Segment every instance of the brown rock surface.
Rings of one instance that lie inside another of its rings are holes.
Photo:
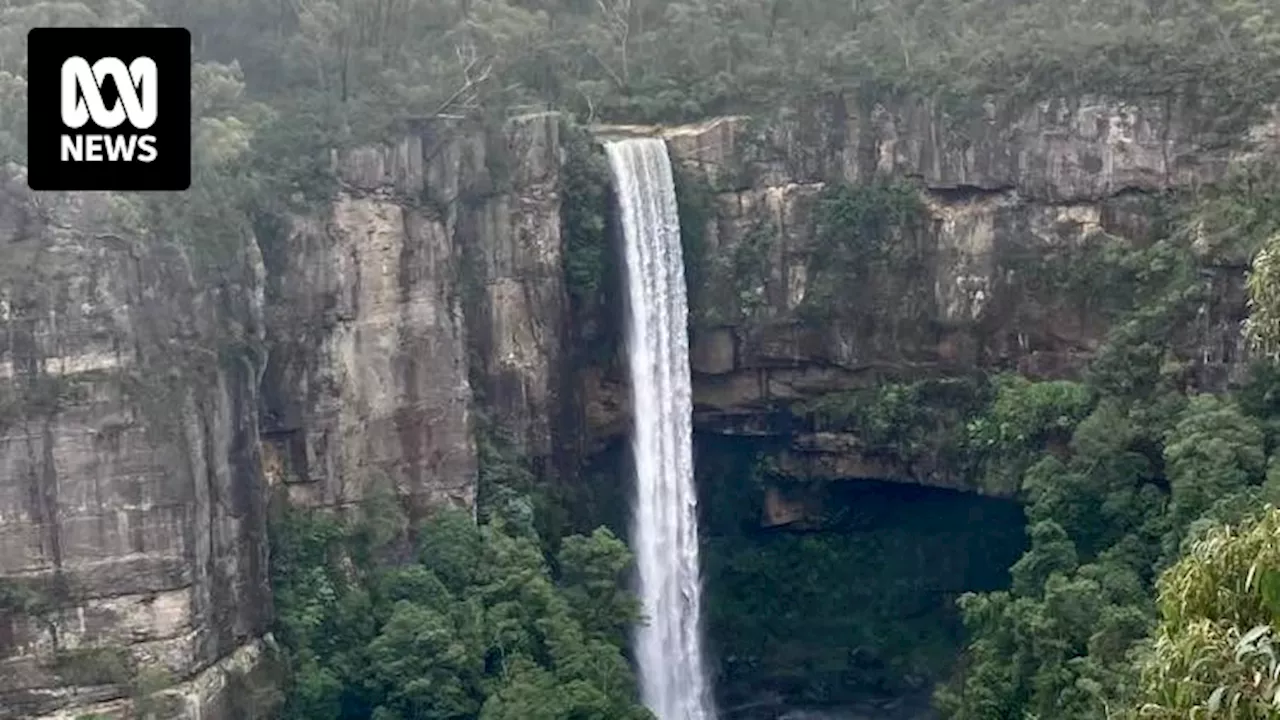
[[[514,118],[497,134],[455,120],[428,122],[394,144],[334,154],[342,186],[334,203],[311,215],[299,215],[269,252],[272,363],[265,384],[273,474],[286,482],[292,501],[306,505],[344,505],[390,487],[422,506],[450,504],[468,508],[474,502],[476,462],[471,412],[475,394],[535,455],[549,452],[564,295],[560,266],[558,115],[547,113]]]
[[[160,666],[181,681],[213,668],[201,683],[181,683],[170,692],[181,717],[216,717],[225,680],[215,666],[239,651],[252,654],[269,621],[265,504],[258,454],[257,391],[262,368],[261,261],[252,245],[245,248],[226,283],[215,287],[197,282],[185,252],[168,242],[115,233],[111,195],[28,193],[21,170],[10,165],[0,181],[0,400],[0,700],[0,718],[50,717],[127,693],[124,658]]]

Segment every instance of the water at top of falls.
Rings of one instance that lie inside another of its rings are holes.
[[[701,595],[696,504],[692,455],[692,412],[687,327],[687,302],[678,214],[671,166],[663,140],[643,137],[605,144],[615,181],[624,235],[628,306],[627,336],[633,403],[633,451],[636,477],[631,536],[638,570],[640,599],[647,620],[635,630],[635,650],[643,701],[659,720],[714,720],[715,715],[701,642]]]

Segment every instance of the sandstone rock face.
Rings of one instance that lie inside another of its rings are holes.
[[[458,210],[457,241],[467,255],[473,288],[467,314],[480,393],[486,406],[532,456],[547,456],[553,450],[552,436],[561,378],[567,299],[563,274],[559,192],[561,157],[558,114],[545,113],[513,118],[502,137],[485,147],[491,193],[480,202],[464,203]]]
[[[475,457],[469,424],[471,389],[467,379],[466,335],[457,283],[458,256],[444,222],[406,200],[412,176],[422,186],[421,139],[411,138],[394,147],[354,151],[338,160],[343,187],[335,200],[314,216],[298,216],[270,250],[270,369],[263,389],[267,397],[265,438],[271,460],[269,480],[284,482],[292,503],[309,506],[347,505],[381,492],[468,507],[474,492]],[[370,168],[413,150],[417,169],[386,183]]]
[[[238,258],[216,283],[196,271],[185,250],[165,241],[145,241],[116,227],[123,198],[102,194],[32,195],[19,168],[7,169],[0,184],[0,535],[0,718],[127,717],[143,688],[158,689],[147,701],[160,717],[235,720],[247,717],[246,698],[270,689],[272,664],[265,505],[273,484],[295,505],[341,507],[387,491],[416,511],[442,505],[474,507],[477,469],[474,404],[480,394],[494,418],[536,455],[551,447],[564,301],[559,232],[559,117],[545,113],[513,119],[498,133],[449,118],[417,126],[396,143],[333,154],[339,188],[332,200],[244,239]]]
[[[599,128],[599,134],[665,135],[675,161],[715,193],[703,237],[691,322],[695,410],[700,431],[792,436],[792,448],[777,458],[781,469],[808,478],[879,477],[955,488],[964,483],[936,469],[894,467],[861,451],[856,437],[819,437],[794,426],[785,409],[826,393],[873,385],[884,377],[1010,369],[1038,377],[1070,377],[1082,368],[1107,332],[1107,322],[1088,293],[1050,286],[1039,276],[1047,258],[1079,254],[1101,233],[1139,243],[1148,241],[1148,197],[1164,190],[1215,182],[1244,161],[1280,149],[1280,121],[1273,117],[1244,132],[1214,128],[1212,110],[1180,102],[1118,103],[1099,98],[1047,101],[1020,112],[988,105],[983,116],[957,119],[922,101],[864,107],[838,98],[767,120],[731,117],[675,128],[635,127]],[[852,307],[819,319],[804,314],[805,298],[815,291],[816,201],[830,183],[864,185],[885,176],[915,180],[928,213],[925,223],[894,238],[893,254],[907,259],[838,288],[837,299]],[[1242,359],[1239,324],[1243,316],[1242,266],[1206,267],[1212,297],[1180,339],[1203,387],[1221,387]]]
[[[801,111],[786,111],[779,117],[761,121],[738,117],[720,118],[698,125],[663,130],[675,155],[705,171],[716,189],[733,190],[841,180],[857,184],[885,174],[916,177],[931,189],[1017,190],[1022,197],[1053,203],[1096,201],[1128,191],[1161,189],[1218,180],[1242,151],[1232,143],[1243,138],[1251,144],[1276,142],[1275,121],[1240,130],[1216,127],[1215,108],[1185,101],[1160,99],[1131,104],[1090,96],[1045,100],[1029,108],[988,104],[980,117],[958,117],[923,99],[865,106],[836,95]]]
[[[256,654],[269,620],[265,502],[258,450],[257,391],[263,364],[262,263],[250,242],[219,287],[197,282],[186,252],[163,240],[146,240],[113,230],[116,198],[105,194],[30,194],[20,170],[11,166],[0,177],[0,531],[0,718],[74,717],[92,711],[119,718],[117,698],[127,697],[138,679],[130,665],[145,664],[178,681],[164,692],[167,718],[224,718],[230,670],[252,672],[255,662],[228,665],[229,658]]]
[[[411,499],[417,508],[446,504],[470,508],[475,498],[476,450],[471,413],[476,394],[535,455],[549,449],[564,292],[560,271],[558,115],[544,114],[513,118],[501,133],[488,133],[457,120],[425,123],[395,144],[334,154],[341,187],[334,202],[314,214],[297,216],[268,247],[271,362],[265,382],[269,479],[285,483],[292,502],[310,506],[342,506],[386,490]]]

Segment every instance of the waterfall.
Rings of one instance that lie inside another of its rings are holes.
[[[645,138],[606,143],[606,149],[615,181],[624,231],[628,310],[627,337],[633,401],[633,449],[636,479],[631,535],[638,568],[640,597],[647,620],[636,629],[635,650],[643,701],[659,720],[714,720],[715,714],[703,661],[701,642],[697,511],[692,458],[692,411],[688,351],[686,290],[677,207],[671,165],[662,139]]]

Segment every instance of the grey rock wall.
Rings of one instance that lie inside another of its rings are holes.
[[[549,452],[564,295],[560,266],[558,115],[548,113],[514,118],[498,133],[458,120],[443,119],[421,124],[394,144],[335,153],[333,161],[342,186],[332,204],[310,214],[298,214],[268,246],[271,361],[264,387],[269,480],[286,485],[291,502],[311,506],[342,506],[381,491],[393,491],[420,509],[445,504],[468,508],[474,504],[477,467],[473,407],[479,401],[534,455]]]
[[[418,124],[396,142],[332,154],[339,188],[332,200],[260,228],[259,237],[244,237],[232,269],[214,278],[194,271],[189,252],[168,239],[126,229],[128,198],[92,193],[32,195],[18,167],[5,169],[0,190],[0,718],[125,717],[147,686],[163,718],[241,719],[256,692],[271,696],[273,658],[265,508],[274,486],[293,505],[340,508],[381,493],[394,493],[414,514],[443,505],[474,508],[477,468],[474,404],[482,401],[497,422],[536,456],[550,449],[565,297],[560,268],[558,115],[542,114],[515,118],[497,133],[452,118]]]
[[[270,270],[270,365],[264,388],[267,403],[264,438],[270,460],[268,478],[287,487],[290,502],[307,506],[339,506],[361,501],[378,491],[469,508],[474,492],[475,459],[469,424],[471,395],[466,366],[466,337],[457,284],[457,257],[447,227],[427,210],[405,202],[397,187],[373,172],[382,163],[421,149],[419,138],[407,138],[395,147],[361,149],[336,159],[343,185],[334,201],[311,215],[295,215],[280,237],[267,244]],[[422,159],[420,154],[405,168],[421,182]]]
[[[918,178],[931,189],[1017,190],[1021,196],[1047,203],[1095,202],[1128,190],[1156,190],[1215,181],[1244,156],[1275,144],[1278,130],[1274,118],[1243,129],[1218,127],[1215,108],[1186,100],[1158,98],[1137,102],[1120,102],[1104,97],[1055,98],[1029,106],[987,104],[979,116],[954,115],[926,100],[901,100],[868,105],[835,95],[800,110],[785,110],[772,119],[720,118],[702,124],[664,130],[674,153],[687,163],[702,168],[717,189],[730,190],[835,181],[858,183],[886,174]]]
[[[170,689],[172,717],[200,717],[199,708],[215,700],[205,687],[183,682],[257,642],[270,619],[264,493],[258,450],[257,388],[262,369],[261,260],[249,242],[222,285],[197,283],[185,251],[165,239],[146,240],[114,227],[118,199],[105,194],[31,194],[19,169],[9,166],[0,180],[0,507],[0,718],[60,717],[92,703],[127,696],[138,677],[131,665],[161,669],[179,683]]]
[[[489,192],[477,201],[462,203],[458,209],[456,240],[467,256],[469,280],[472,284],[467,313],[473,348],[474,374],[483,406],[535,457],[552,453],[561,373],[569,371],[562,364],[567,301],[562,262],[560,176],[561,158],[559,115],[543,113],[511,119],[501,136],[491,139],[484,149]]]

